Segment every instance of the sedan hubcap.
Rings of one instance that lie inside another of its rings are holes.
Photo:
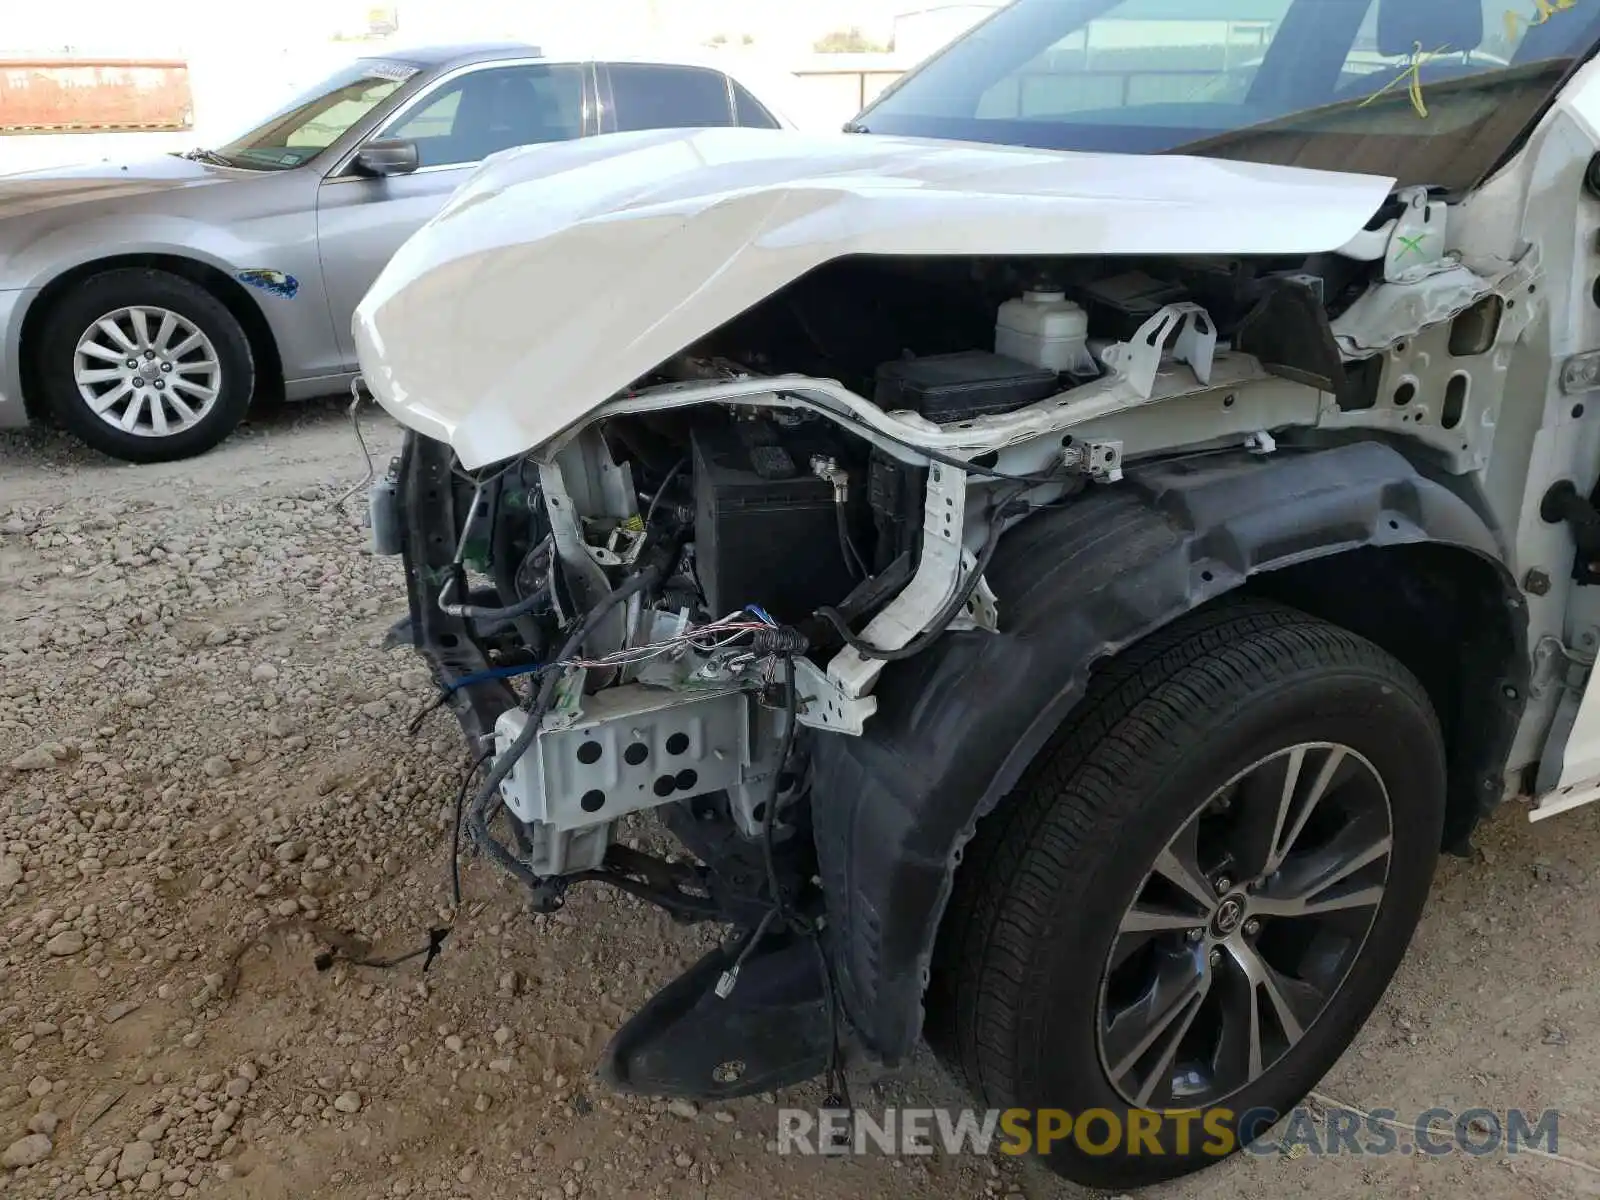
[[[106,423],[126,433],[148,437],[168,437],[200,423],[215,404],[222,386],[221,366],[214,344],[192,321],[168,309],[153,306],[129,306],[106,314],[89,327],[78,340],[74,357],[74,378],[83,401]]]
[[[1310,743],[1290,747],[1254,764],[1205,801],[1168,842],[1124,913],[1102,976],[1096,1028],[1102,1067],[1123,1099],[1142,1109],[1185,1109],[1220,1103],[1264,1074],[1296,1045],[1326,1008],[1358,959],[1385,893],[1392,845],[1391,805],[1381,777],[1365,758],[1342,744]]]

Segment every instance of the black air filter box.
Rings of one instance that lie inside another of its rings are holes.
[[[887,362],[877,368],[874,402],[885,411],[911,410],[939,424],[961,421],[984,415],[1009,412],[1061,391],[1056,372],[989,352],[969,351]]]

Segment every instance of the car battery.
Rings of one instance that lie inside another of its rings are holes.
[[[691,434],[696,506],[695,525],[696,568],[709,610],[718,617],[748,604],[759,604],[783,624],[804,620],[820,606],[838,604],[855,586],[840,545],[833,485],[811,472],[812,455],[837,456],[837,444],[824,436],[762,420],[696,427]]]

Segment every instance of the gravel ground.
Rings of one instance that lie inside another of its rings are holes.
[[[708,931],[684,930],[632,899],[586,887],[554,918],[529,916],[511,885],[475,862],[464,867],[465,910],[432,970],[314,967],[321,928],[358,930],[383,953],[411,951],[448,917],[448,808],[464,755],[452,722],[436,716],[412,739],[404,728],[428,690],[412,654],[380,645],[404,601],[397,563],[365,555],[358,513],[332,503],[361,471],[337,401],[267,411],[220,450],[194,463],[144,468],[117,466],[47,431],[0,438],[0,1156],[0,1195],[26,1197],[140,1194],[248,1197],[512,1196],[521,1197],[944,1197],[1081,1195],[1026,1163],[960,1158],[818,1160],[774,1155],[773,1097],[704,1108],[611,1095],[590,1074],[595,1055],[617,1023],[703,949]],[[1431,1106],[1561,1108],[1561,1161],[1540,1157],[1242,1158],[1148,1195],[1175,1198],[1477,1193],[1484,1197],[1600,1195],[1600,1016],[1595,1007],[1600,806],[1536,827],[1508,807],[1483,831],[1474,858],[1445,863],[1418,942],[1379,1012],[1319,1092],[1345,1103],[1414,1112]],[[898,1075],[855,1084],[864,1104],[958,1102],[937,1067],[921,1061]],[[394,426],[368,418],[380,452],[399,443]],[[783,1101],[815,1107],[818,1092],[801,1088]]]

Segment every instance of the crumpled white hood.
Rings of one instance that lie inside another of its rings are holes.
[[[507,152],[488,161],[439,215],[401,248],[357,309],[354,325],[362,370],[380,403],[405,424],[450,444],[470,469],[536,447],[699,338],[820,264],[847,255],[1307,254],[1339,248],[1369,220],[1392,188],[1388,179],[1195,158],[1066,153],[877,136],[718,129],[624,134]]]

